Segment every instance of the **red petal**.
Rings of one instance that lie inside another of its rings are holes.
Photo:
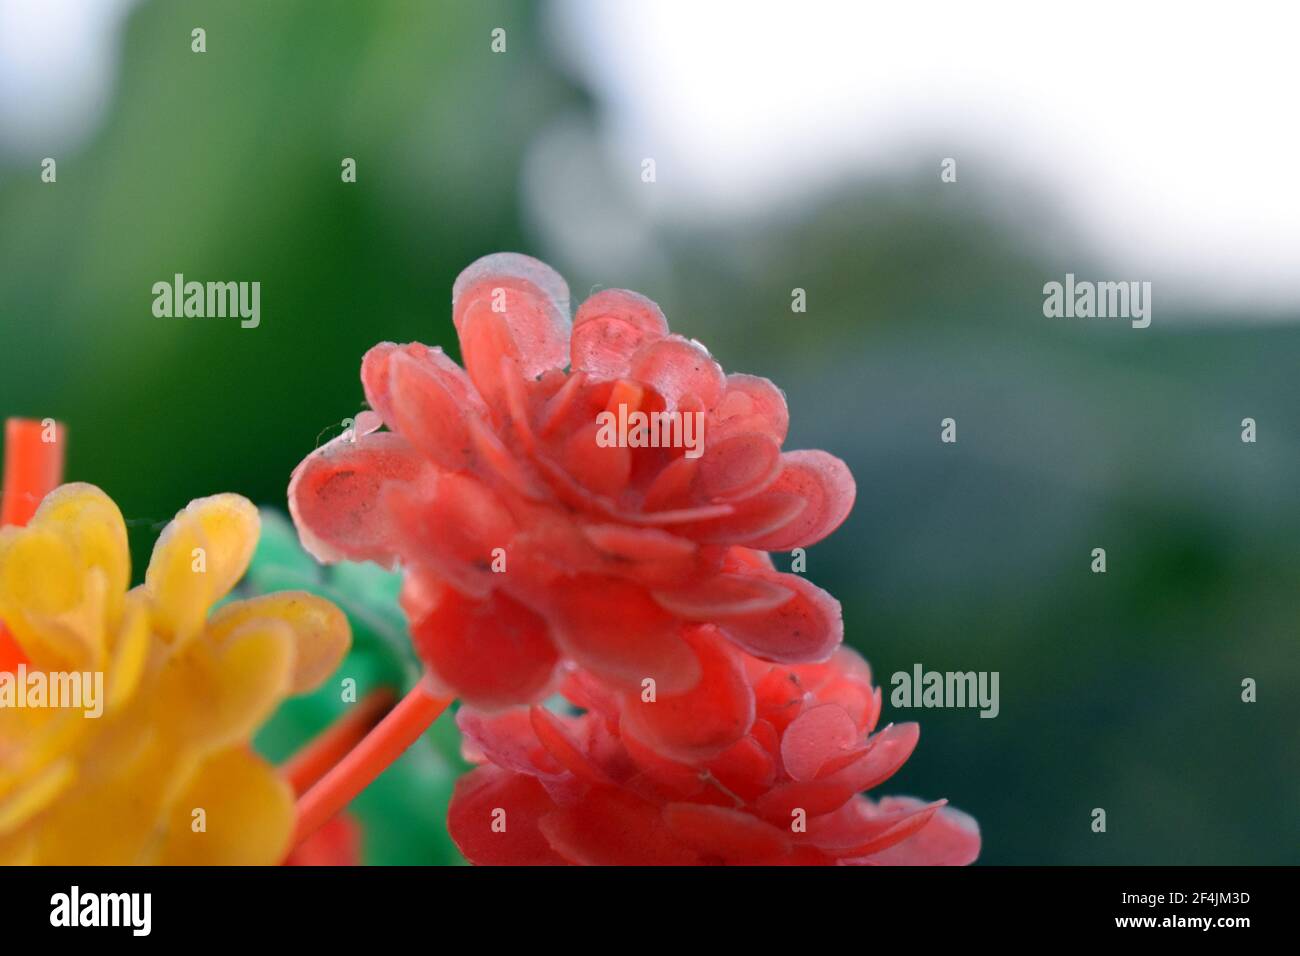
[[[394,362],[400,357],[414,363],[451,395],[463,412],[473,411],[484,415],[486,407],[463,369],[437,347],[429,347],[419,343],[399,344],[385,342],[374,345],[362,359],[361,378],[368,402],[384,422],[395,428],[395,405],[398,401],[393,394],[392,371]]]
[[[679,336],[674,335],[642,346],[631,359],[628,376],[651,386],[663,399],[668,410],[676,410],[687,396],[695,396],[702,404],[704,409],[712,409],[721,399],[726,385],[724,372],[702,346]]]
[[[386,483],[411,484],[430,480],[434,471],[400,435],[382,432],[361,436],[350,442],[341,436],[313,452],[294,469],[288,491],[289,508],[304,548],[323,563],[345,559],[390,562],[397,528],[393,519],[380,505],[380,490]]]
[[[771,556],[766,552],[737,546],[728,548],[723,559],[723,569],[729,571],[741,571],[752,569],[775,571],[775,566]]]
[[[389,378],[392,407],[386,418],[394,429],[402,434],[432,460],[444,469],[455,470],[467,467],[473,458],[466,420],[467,410],[462,400],[458,400],[430,365],[421,363],[407,354],[397,353],[390,361]]]
[[[480,258],[462,271],[453,285],[453,319],[462,342],[462,350],[468,369],[473,346],[466,339],[489,346],[489,350],[516,358],[523,376],[531,380],[549,369],[566,367],[569,362],[569,295],[566,283],[553,269],[538,260],[515,253],[499,253]],[[487,340],[478,339],[471,328],[482,316],[498,316],[505,339],[497,339],[498,330],[491,332]],[[493,305],[503,306],[504,312],[493,311]],[[506,342],[510,342],[510,348],[499,348]]]
[[[882,700],[880,689],[873,686],[870,667],[857,652],[841,645],[826,663],[799,665],[793,668],[804,688],[820,702],[838,704],[852,716],[860,731],[866,732],[874,729],[879,716]]]
[[[538,821],[554,807],[544,788],[535,778],[510,773],[495,767],[481,767],[460,777],[456,784],[447,818],[449,833],[459,849],[470,862],[480,865],[563,865],[566,861],[552,849],[539,828]],[[505,832],[497,832],[503,823]]]
[[[809,818],[836,810],[856,794],[888,779],[904,764],[916,745],[920,730],[916,723],[890,726],[871,739],[868,751],[852,764],[827,777],[808,781],[796,781],[775,787],[756,802],[755,809],[764,818],[779,824],[788,823],[795,808],[802,808]]]
[[[561,776],[565,769],[544,746],[536,733],[528,709],[517,707],[494,713],[487,713],[470,706],[463,706],[456,712],[456,723],[462,734],[462,749],[467,759],[480,763],[485,761],[514,772],[538,777],[553,778]]]
[[[679,694],[659,692],[654,701],[647,701],[638,693],[626,694],[621,727],[624,736],[633,735],[667,757],[689,762],[716,756],[740,739],[748,730],[754,718],[754,697],[738,653],[717,635],[716,630],[708,626],[691,628],[682,632],[699,658],[700,680],[690,691]]]
[[[620,739],[629,757],[640,772],[664,788],[674,797],[693,797],[703,791],[706,785],[699,768],[664,756],[633,736],[625,736]]]
[[[703,458],[690,458],[680,457],[672,460],[657,473],[645,491],[642,508],[646,513],[689,508],[694,502],[693,490],[695,478]]]
[[[842,708],[834,704],[824,704],[806,709],[786,727],[781,742],[781,756],[786,771],[796,782],[815,779],[829,760],[842,756],[860,742],[861,735],[852,717]]]
[[[980,852],[981,840],[978,824],[972,817],[951,807],[944,807],[923,827],[908,839],[860,861],[872,865],[964,866],[974,862]],[[879,803],[882,810],[896,806],[913,806],[922,803],[912,798],[886,798]]]
[[[561,580],[550,592],[556,641],[582,666],[612,683],[639,688],[644,679],[653,677],[660,693],[676,693],[689,689],[699,680],[700,670],[695,654],[681,636],[681,622],[657,605],[643,588],[619,579],[581,575]]]
[[[634,525],[644,526],[671,527],[675,532],[709,544],[709,538],[696,533],[696,526],[706,522],[714,522],[728,517],[736,511],[735,506],[723,503],[719,504],[641,513],[620,513],[615,516]]]
[[[540,821],[540,829],[555,850],[571,862],[583,865],[692,865],[699,863],[698,855],[674,837],[663,820],[659,806],[622,791],[596,787],[579,805],[555,809]]]
[[[794,597],[773,610],[743,617],[729,617],[719,623],[726,634],[747,652],[763,659],[780,662],[801,662],[826,660],[840,644],[843,637],[842,611],[839,602],[826,592],[798,575],[770,572],[751,572],[756,575],[777,583],[795,592]]]
[[[655,528],[640,528],[617,524],[584,525],[583,534],[600,550],[619,559],[637,563],[679,562],[693,559],[698,549],[694,542]]]
[[[765,752],[774,756],[779,753],[780,739],[780,733],[774,724],[764,717],[758,717],[751,728],[750,735]]]
[[[544,747],[553,757],[569,771],[582,780],[599,785],[612,785],[613,781],[590,759],[559,717],[543,707],[533,706],[530,711],[531,726]]]
[[[668,324],[658,306],[648,298],[627,290],[611,289],[595,293],[580,306],[574,319],[570,346],[572,367],[585,372],[598,381],[622,377],[627,374],[630,359],[644,344],[662,339],[668,334]]]
[[[470,474],[443,472],[423,495],[413,488],[393,487],[383,501],[398,523],[397,539],[411,566],[430,568],[465,593],[482,598],[488,593],[504,574],[493,571],[497,548],[503,550],[508,573],[511,546],[517,530],[516,522],[497,495]]]
[[[475,299],[474,311],[458,326],[462,353],[466,369],[476,389],[494,412],[498,423],[505,418],[506,396],[506,377],[522,377],[523,373],[519,363],[519,352],[503,316],[489,311],[485,299]]]
[[[498,479],[507,487],[532,500],[542,500],[549,497],[546,487],[537,480],[520,459],[513,454],[486,422],[477,416],[471,416],[467,421],[467,429],[477,457],[477,462],[485,473]]]
[[[632,452],[629,448],[617,445],[601,446],[596,439],[601,427],[593,422],[571,434],[564,446],[564,467],[573,478],[592,493],[612,498],[627,487],[632,465]]]
[[[748,574],[719,573],[690,586],[653,592],[655,599],[661,606],[687,620],[714,621],[730,617],[762,614],[773,610],[794,598],[794,592],[774,579]]]
[[[848,785],[856,792],[868,790],[884,782],[900,769],[915,749],[919,736],[919,723],[909,722],[901,724],[892,724],[867,740],[869,750],[864,756],[833,775],[821,778],[828,782],[836,782]]]
[[[783,453],[781,472],[772,484],[760,497],[772,495],[794,495],[806,503],[804,508],[786,524],[753,540],[738,542],[761,550],[778,551],[810,546],[828,536],[844,521],[852,507],[856,493],[855,483],[847,466],[839,459],[825,452],[814,450]]]
[[[751,677],[754,682],[758,716],[772,725],[775,730],[782,732],[802,711],[806,692],[794,672],[784,667],[772,667],[760,677]]]
[[[536,451],[537,442],[532,426],[532,416],[534,404],[532,387],[536,386],[536,382],[526,383],[523,377],[517,373],[518,366],[514,359],[503,357],[501,360],[504,395],[512,432],[523,454],[533,455]],[[544,403],[541,390],[537,389],[537,404]],[[563,374],[556,370],[552,370],[548,374]]]
[[[795,494],[770,490],[751,497],[722,505],[726,510],[720,514],[704,514],[705,508],[694,509],[700,515],[678,524],[677,532],[700,542],[747,546],[764,539],[799,520],[799,516],[807,506],[804,499]],[[663,519],[664,511],[648,516]]]
[[[749,433],[716,440],[712,434],[702,456],[698,459],[700,466],[694,480],[694,491],[706,501],[727,500],[755,494],[774,481],[781,469],[781,454],[779,445],[771,438],[763,434]]]
[[[579,407],[583,392],[588,380],[585,374],[580,371],[567,376],[562,387],[546,401],[541,413],[537,430],[540,435],[546,437],[556,430]]]
[[[566,668],[560,691],[566,699],[576,707],[589,712],[594,712],[608,719],[611,726],[616,726],[619,709],[618,694],[588,672],[571,665]]]
[[[450,588],[445,588],[431,600],[422,596],[421,602],[428,612],[411,622],[412,640],[435,680],[469,704],[490,709],[533,702],[546,694],[559,658],[543,619],[500,592],[495,592],[484,601],[475,601]]]
[[[641,528],[618,524],[584,525],[582,531],[587,540],[600,552],[610,573],[638,580],[647,585],[672,585],[688,580],[700,564],[697,545],[692,541],[655,528]]]
[[[798,841],[811,843],[824,851],[845,858],[865,857],[899,843],[926,826],[945,804],[942,800],[927,805],[918,801],[898,802],[887,808],[877,808],[865,797],[857,797],[836,811],[809,820],[806,833],[795,837]]]
[[[749,863],[787,853],[791,848],[791,839],[788,833],[750,814],[730,808],[689,803],[670,803],[663,809],[664,818],[669,828],[676,837],[709,858],[717,858],[724,862]]]
[[[733,435],[754,432],[768,436],[779,446],[785,441],[788,428],[788,411],[784,393],[768,379],[746,374],[734,373],[727,376],[724,396],[713,411],[710,421],[710,435],[719,439]]]
[[[776,763],[770,750],[754,735],[743,738],[708,764],[708,770],[721,785],[746,802],[751,802],[772,786],[776,776]],[[756,721],[751,730],[766,738],[772,726],[764,721]],[[775,745],[775,732],[770,735]]]

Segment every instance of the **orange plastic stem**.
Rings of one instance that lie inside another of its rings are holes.
[[[292,844],[295,848],[343,809],[421,736],[452,703],[452,698],[437,697],[425,678],[421,680],[369,734],[300,798],[297,805],[297,824]]]
[[[371,693],[291,757],[281,768],[281,773],[294,789],[296,794],[301,795],[316,783],[358,744],[392,706],[396,697],[389,689],[380,689]]]
[[[48,426],[40,420],[9,418],[5,424],[5,445],[2,500],[0,504],[0,525],[25,525],[46,495],[61,483],[64,464],[64,427],[52,421]]]

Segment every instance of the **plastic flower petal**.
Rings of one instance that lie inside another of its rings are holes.
[[[26,681],[84,680],[85,695],[103,694],[71,708],[63,700],[0,707],[0,861],[51,864],[196,863],[278,864],[287,850],[294,824],[293,794],[278,772],[250,748],[250,737],[287,696],[317,685],[333,670],[349,646],[348,620],[331,603],[307,593],[291,592],[229,603],[210,613],[243,574],[258,538],[258,512],[243,498],[226,494],[193,502],[162,532],[142,586],[127,592],[130,573],[125,525],[115,504],[94,486],[71,483],[49,494],[26,527],[0,529],[0,616],[26,659],[0,674],[0,691]]]
[[[873,801],[861,793],[887,780],[908,759],[919,737],[915,723],[877,728],[882,698],[863,659],[844,647],[823,665],[772,665],[716,643],[702,683],[712,688],[686,706],[633,694],[606,694],[581,671],[570,672],[563,693],[582,714],[560,715],[540,707],[487,714],[465,707],[458,715],[469,756],[484,764],[459,781],[448,816],[451,834],[471,862],[483,864],[676,865],[963,865],[974,861],[981,847],[978,826],[966,815],[937,802],[891,797]],[[741,734],[733,736],[727,723],[742,718]]]
[[[404,599],[417,648],[441,688],[485,708],[540,700],[549,692],[562,661],[575,662],[611,685],[630,690],[648,678],[673,696],[689,692],[711,669],[689,635],[698,624],[710,624],[735,647],[770,661],[803,663],[827,660],[842,640],[841,608],[834,598],[797,575],[777,573],[759,551],[809,546],[832,532],[847,516],[856,493],[852,477],[842,461],[822,451],[782,451],[789,419],[783,393],[765,378],[726,373],[700,344],[670,333],[662,312],[649,299],[625,290],[603,290],[584,302],[570,321],[567,285],[551,268],[526,256],[499,253],[470,265],[455,283],[452,310],[465,367],[426,345],[381,343],[365,354],[360,372],[367,400],[388,430],[350,434],[315,451],[297,467],[289,488],[290,508],[305,547],[323,561],[368,559],[405,569]],[[657,422],[699,421],[702,443],[652,440],[647,430],[612,444],[601,429],[637,413]]]

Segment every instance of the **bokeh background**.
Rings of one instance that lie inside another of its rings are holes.
[[[101,485],[127,515],[138,576],[160,526],[193,497],[231,490],[282,509],[290,469],[362,407],[358,360],[378,340],[419,340],[456,350],[449,309],[453,277],[480,254],[509,249],[543,257],[567,276],[576,303],[597,287],[630,287],[659,300],[675,329],[706,343],[727,369],[767,374],[785,388],[792,412],[791,447],[824,447],[848,461],[860,499],[845,527],[809,552],[808,575],[843,600],[848,640],[871,660],[880,683],[911,668],[1000,671],[1001,713],[886,710],[886,719],[922,721],[920,748],[885,791],[948,798],[981,822],[985,863],[1262,864],[1300,861],[1300,182],[1294,174],[1295,12],[1248,3],[1209,17],[1186,5],[1161,12],[1101,4],[1062,6],[801,4],[275,0],[6,0],[0,3],[0,414],[59,418],[69,427],[68,477]],[[1083,279],[1153,281],[1153,324],[1043,318],[1042,285],[1069,272]],[[180,271],[189,278],[261,281],[262,325],[246,331],[233,319],[155,319],[150,286]],[[455,859],[417,787],[396,787],[373,811],[368,860],[445,863]],[[443,792],[457,769],[453,738],[412,772]],[[405,818],[429,817],[422,839],[404,839],[391,807],[405,798]],[[262,742],[274,756],[291,750],[292,720]],[[958,443],[939,443],[942,418],[957,419]],[[1107,548],[1108,573],[1090,572],[1092,548]],[[57,159],[57,184],[40,182],[42,158]],[[1258,421],[1258,443],[1239,440],[1244,416]],[[1258,703],[1241,702],[1242,678],[1258,681]],[[340,182],[342,158],[356,158],[357,183]],[[206,29],[207,53],[191,52],[192,28]],[[1108,811],[1105,835],[1089,828],[1095,807]],[[807,312],[791,312],[792,289],[806,290]],[[940,161],[952,157],[958,181],[941,182]],[[490,50],[493,29],[506,29],[506,53]]]

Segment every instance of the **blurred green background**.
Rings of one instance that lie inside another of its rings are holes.
[[[576,305],[594,287],[629,286],[661,302],[675,330],[704,341],[728,370],[767,374],[788,392],[792,447],[823,447],[846,459],[858,480],[859,501],[844,529],[809,553],[808,575],[844,601],[848,640],[868,657],[887,693],[890,673],[913,668],[1000,671],[1001,713],[886,710],[886,719],[922,721],[919,751],[884,791],[948,798],[981,822],[985,863],[1259,864],[1300,862],[1300,599],[1300,316],[1158,314],[1144,333],[1120,323],[1044,320],[1041,284],[1069,272],[1088,276],[1092,254],[1049,198],[995,179],[995,156],[964,159],[960,190],[940,183],[930,148],[892,157],[892,171],[828,187],[813,201],[772,213],[687,226],[647,215],[618,184],[638,177],[599,148],[597,101],[544,37],[534,3],[339,2],[195,3],[143,2],[130,11],[105,119],[76,149],[58,154],[58,184],[40,182],[41,142],[5,143],[0,181],[0,414],[58,418],[69,426],[68,477],[100,484],[128,516],[138,576],[160,527],[191,498],[229,490],[281,509],[291,468],[360,409],[359,358],[377,340],[418,340],[456,350],[449,309],[453,277],[480,254],[515,249],[548,260],[567,276]],[[245,330],[233,319],[155,319],[150,286],[179,272],[188,278],[261,281],[261,327]],[[370,859],[450,858],[435,834],[400,851],[371,848]],[[593,204],[621,254],[600,258],[592,219]],[[577,193],[546,178],[557,165],[581,164]],[[956,418],[958,443],[940,444],[939,421]],[[1092,548],[1107,548],[1108,573],[1089,572]],[[1240,442],[1241,418],[1259,421],[1258,443]],[[1258,680],[1258,703],[1240,702],[1242,678]],[[190,52],[192,27],[207,29],[207,53]],[[491,53],[490,32],[507,28],[508,53]],[[808,312],[791,314],[791,289],[807,290]],[[340,182],[342,158],[356,158],[358,182]],[[1108,833],[1090,832],[1094,807],[1107,809]],[[276,756],[291,749],[287,738],[263,741]],[[457,767],[444,747],[443,783]]]

